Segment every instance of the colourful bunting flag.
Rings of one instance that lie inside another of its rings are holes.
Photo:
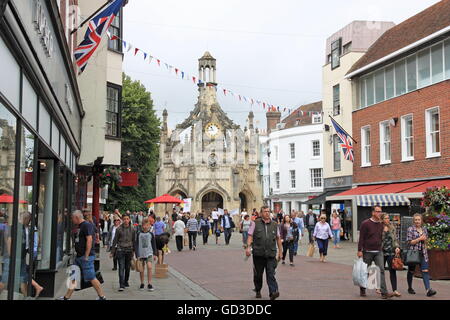
[[[182,79],[184,79],[184,72],[181,72],[182,75]]]
[[[136,57],[136,55],[139,50],[138,48],[135,48],[135,52],[134,54]]]
[[[226,89],[223,89],[223,92],[226,97]]]
[[[176,75],[178,75],[178,71],[179,71],[176,67],[175,70]]]
[[[160,67],[160,61],[161,60],[157,59],[157,62]]]

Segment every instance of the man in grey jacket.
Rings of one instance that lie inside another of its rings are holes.
[[[124,291],[124,288],[129,287],[129,283],[128,283],[130,271],[131,264],[131,260],[134,254],[135,232],[133,225],[132,227],[130,216],[125,213],[122,217],[123,223],[117,228],[110,254],[111,259],[116,253],[119,266],[119,282],[120,286],[119,291]]]

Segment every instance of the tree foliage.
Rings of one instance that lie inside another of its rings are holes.
[[[156,172],[158,163],[159,151],[160,127],[161,123],[154,110],[151,95],[139,81],[134,81],[128,76],[123,73],[122,102],[122,123],[121,127],[122,141],[122,150],[121,154],[122,168],[129,168],[139,173],[139,185],[132,187],[116,187],[115,190],[110,190],[107,204],[107,208],[110,210],[117,208],[122,211],[129,210],[145,210],[145,205],[143,202],[155,196]]]

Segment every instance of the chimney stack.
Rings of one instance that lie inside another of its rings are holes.
[[[281,118],[281,112],[275,111],[270,111],[266,113],[267,123],[267,132],[270,133],[271,131],[272,130],[276,128],[276,124],[277,124],[280,122]]]

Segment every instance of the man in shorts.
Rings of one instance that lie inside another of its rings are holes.
[[[94,267],[95,251],[93,244],[95,233],[95,227],[92,223],[85,221],[82,212],[77,209],[72,215],[72,223],[79,226],[79,228],[75,236],[75,249],[77,256],[75,260],[75,263],[80,269],[85,282],[90,281],[98,295],[97,300],[107,300],[103,292],[100,282],[96,279],[96,275]],[[74,290],[69,288],[65,295],[59,298],[59,300],[70,300]]]

